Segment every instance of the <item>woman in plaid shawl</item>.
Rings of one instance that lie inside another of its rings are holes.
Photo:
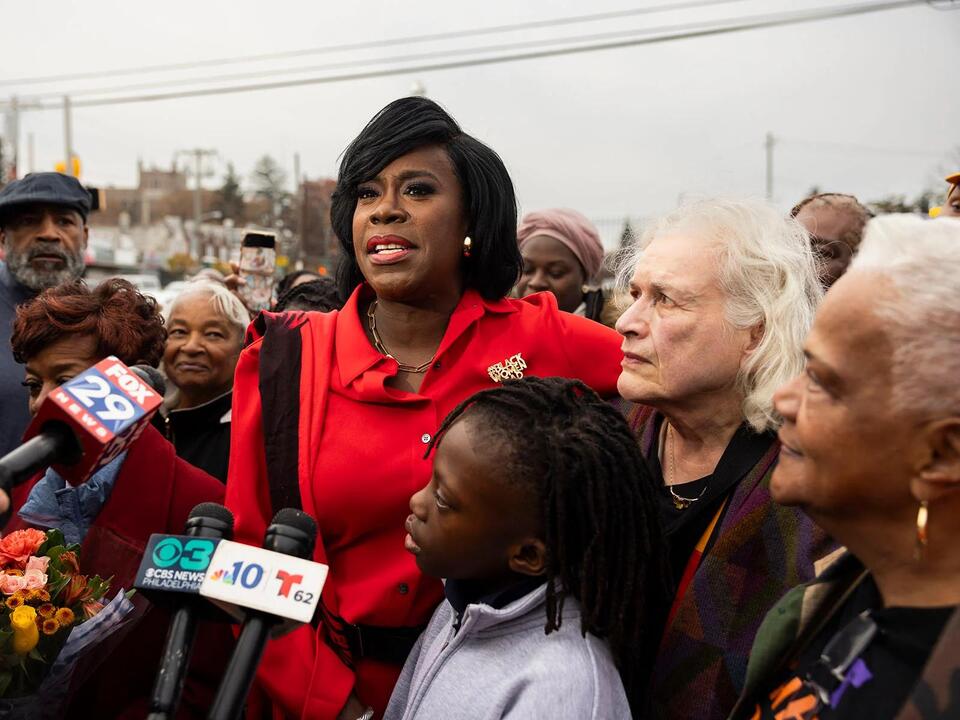
[[[678,589],[667,622],[653,676],[651,717],[706,720],[726,717],[742,689],[751,642],[763,616],[787,589],[814,576],[813,561],[830,549],[823,533],[800,512],[774,505],[767,486],[779,451],[772,397],[774,390],[803,367],[802,343],[822,294],[807,232],[795,221],[760,201],[704,200],[686,205],[649,226],[624,268],[633,302],[617,323],[625,356],[618,387],[623,398],[639,404],[630,417],[658,486],[662,518],[670,546],[670,562]]]

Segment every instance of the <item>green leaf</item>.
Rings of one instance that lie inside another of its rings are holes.
[[[41,662],[45,662],[44,657],[34,648],[28,653],[28,657],[34,660],[40,661]]]
[[[11,683],[13,678],[12,677],[12,673],[9,671],[0,671],[0,697],[5,696],[6,691]]]
[[[133,588],[127,591],[126,590],[125,597],[126,599],[130,599],[136,594],[137,590]]]
[[[91,591],[93,599],[100,600],[106,593],[109,590],[112,578],[103,579],[98,576],[93,576],[92,578],[88,578],[87,588]]]
[[[65,545],[65,539],[63,533],[58,529],[52,529],[47,531],[47,539],[41,545],[36,554],[38,556],[46,555],[50,549],[59,546]]]

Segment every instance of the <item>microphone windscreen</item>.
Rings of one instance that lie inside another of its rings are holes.
[[[166,395],[166,384],[163,375],[155,368],[145,364],[138,364],[130,367],[130,370],[138,376],[161,396]]]
[[[317,526],[315,520],[308,514],[300,510],[292,508],[284,508],[277,512],[271,521],[271,525],[282,525],[295,528],[305,534],[310,538],[311,545],[315,542],[317,531]]]
[[[188,519],[199,518],[207,518],[219,520],[230,525],[232,528],[234,521],[234,516],[227,508],[220,504],[212,502],[205,502],[197,505],[190,512]]]

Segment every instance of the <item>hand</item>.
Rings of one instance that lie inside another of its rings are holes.
[[[355,693],[351,692],[344,706],[338,715],[337,720],[356,720],[362,716],[368,707],[359,700]]]
[[[240,287],[246,284],[246,280],[239,275],[239,265],[235,263],[230,263],[232,273],[224,278],[224,283],[227,288],[236,294]]]
[[[6,490],[0,489],[0,530],[2,530],[6,525],[10,518],[11,502],[9,494]]]
[[[235,263],[230,263],[232,273],[224,278],[224,284],[235,296],[239,298],[246,308],[246,301],[239,289],[246,285],[246,281],[239,273],[239,265]]]

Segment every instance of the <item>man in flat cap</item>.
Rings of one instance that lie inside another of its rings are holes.
[[[23,387],[24,367],[14,361],[10,341],[16,306],[34,297],[44,289],[80,278],[84,270],[84,256],[88,237],[87,216],[91,208],[91,195],[75,178],[58,173],[31,173],[6,185],[0,192],[0,244],[5,258],[0,263],[0,457],[17,447],[29,421],[27,390]]]

